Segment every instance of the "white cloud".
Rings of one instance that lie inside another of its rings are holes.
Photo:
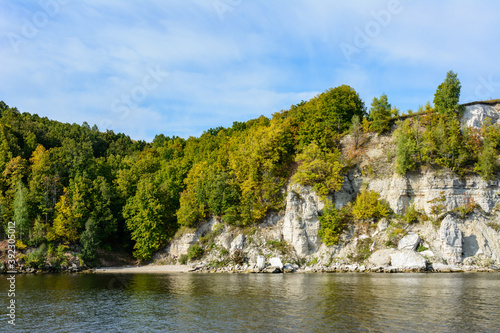
[[[192,2],[162,1],[136,2],[88,0],[84,2],[68,2],[31,38],[24,40],[17,54],[6,37],[7,32],[21,33],[24,20],[29,20],[41,7],[33,3],[11,2],[5,4],[7,11],[0,13],[0,78],[0,99],[19,109],[62,121],[98,123],[111,118],[114,130],[125,132],[135,138],[151,139],[159,132],[180,136],[198,135],[205,129],[221,125],[230,126],[234,120],[243,121],[263,114],[267,116],[335,86],[348,83],[358,91],[368,107],[373,97],[386,92],[390,102],[404,109],[417,107],[432,99],[436,87],[450,68],[458,73],[463,85],[462,96],[466,98],[498,97],[500,74],[496,59],[500,45],[497,35],[500,27],[497,18],[500,6],[490,1],[400,1],[401,13],[391,16],[391,21],[347,62],[339,46],[342,42],[353,44],[357,32],[375,20],[373,13],[387,10],[390,1],[358,1],[354,2],[322,1],[220,1],[230,7],[217,8],[217,2],[199,0]],[[158,66],[170,75],[137,101],[128,116],[121,119],[112,106],[115,100],[141,86],[149,68]]]

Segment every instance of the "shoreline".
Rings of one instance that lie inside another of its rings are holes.
[[[94,273],[103,274],[110,273],[114,274],[143,273],[151,274],[160,273],[215,273],[260,274],[321,273],[386,273],[426,273],[430,274],[439,273],[489,273],[500,272],[499,267],[455,266],[441,265],[435,268],[427,269],[403,268],[390,266],[384,267],[374,267],[366,268],[362,266],[352,265],[345,265],[325,267],[295,267],[292,269],[278,268],[270,266],[260,270],[254,267],[220,267],[220,268],[183,265],[153,265],[138,266],[106,267],[91,269],[90,272]]]
[[[110,267],[104,267],[93,269],[92,270],[93,273],[105,274],[108,273],[116,274],[127,273],[185,273],[193,271],[192,267],[185,265],[146,265],[144,266],[132,266]]]
[[[57,273],[109,274],[156,274],[179,273],[225,273],[250,274],[255,273],[260,274],[279,273],[284,274],[293,273],[297,274],[306,273],[375,273],[444,273],[489,273],[500,272],[500,267],[495,265],[489,266],[452,265],[436,264],[434,266],[429,265],[425,269],[414,267],[376,266],[367,267],[363,265],[350,264],[330,266],[307,266],[303,267],[288,264],[282,267],[275,267],[270,265],[263,268],[259,269],[254,265],[215,267],[201,265],[186,265],[174,264],[170,265],[148,264],[150,265],[136,266],[132,265],[108,267],[91,268],[85,267],[78,267],[34,269],[30,268],[13,271],[0,270],[0,274],[38,274]]]

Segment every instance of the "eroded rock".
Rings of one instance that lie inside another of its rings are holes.
[[[271,267],[274,267],[279,269],[282,270],[284,265],[279,257],[273,257],[269,259],[269,263]]]
[[[412,232],[410,232],[400,240],[398,244],[398,250],[410,250],[414,251],[418,248],[417,247],[421,240],[419,236]]]
[[[424,271],[426,268],[426,260],[423,256],[416,252],[411,250],[400,250],[390,255],[391,259],[391,266],[396,267],[401,270]]]
[[[372,265],[374,267],[383,267],[390,266],[391,264],[391,254],[395,253],[396,249],[384,249],[376,251],[368,258],[368,263]]]
[[[260,271],[262,271],[265,267],[265,257],[263,256],[258,256],[257,259],[256,268]]]
[[[238,236],[234,238],[234,239],[231,243],[230,247],[230,251],[233,252],[237,250],[241,250],[244,248],[245,242],[245,235],[241,234],[238,235]]]
[[[440,235],[442,256],[449,264],[454,265],[460,263],[462,260],[462,233],[458,227],[456,219],[451,215],[447,215],[441,223],[439,234]]]
[[[288,188],[288,194],[286,198],[286,206],[283,224],[283,239],[293,246],[298,255],[305,256],[316,251],[321,244],[321,242],[318,236],[319,225],[318,212],[323,209],[324,204],[316,194],[312,191],[310,187],[306,187],[298,185],[293,185]]]

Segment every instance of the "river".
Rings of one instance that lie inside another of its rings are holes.
[[[23,332],[273,332],[461,332],[500,332],[500,273],[435,274],[219,274],[173,273],[169,274],[103,274],[17,275],[15,281],[16,331]],[[4,307],[0,331],[7,330],[9,324],[5,315],[9,299],[2,296]],[[0,292],[6,296],[10,285],[6,275],[1,275]]]

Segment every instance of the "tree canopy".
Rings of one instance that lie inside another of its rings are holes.
[[[0,221],[3,232],[9,220],[15,219],[19,234],[27,245],[47,243],[51,246],[75,244],[81,245],[83,258],[90,262],[96,261],[98,248],[123,249],[132,252],[137,259],[146,260],[167,243],[180,226],[192,227],[211,216],[217,216],[227,223],[240,226],[254,224],[263,218],[271,211],[281,209],[284,201],[284,188],[295,170],[296,163],[302,164],[296,179],[304,184],[311,183],[323,194],[339,189],[343,179],[341,175],[342,163],[337,146],[340,135],[348,129],[354,116],[361,118],[366,114],[364,104],[354,89],[346,85],[330,89],[312,99],[275,114],[271,119],[263,116],[244,122],[234,122],[232,128],[217,127],[206,130],[200,137],[182,138],[159,135],[150,143],[131,140],[128,136],[110,131],[100,132],[96,126],[71,124],[65,124],[25,113],[0,102],[0,167],[3,176],[0,183]]]
[[[446,114],[457,110],[459,105],[460,94],[461,88],[461,84],[457,74],[450,70],[447,74],[444,82],[439,85],[434,96],[434,106],[438,113],[442,114]]]

